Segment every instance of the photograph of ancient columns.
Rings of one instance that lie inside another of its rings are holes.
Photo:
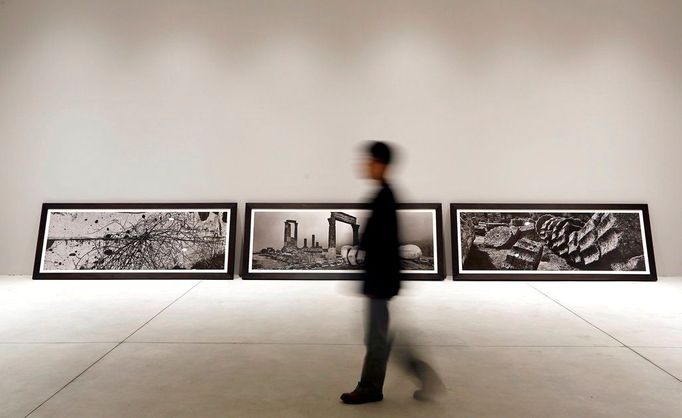
[[[643,205],[509,205],[451,204],[454,271],[456,279],[577,280],[585,279],[600,280],[656,280],[655,267],[647,207]]]
[[[44,204],[37,252],[34,278],[167,278],[197,277],[232,278],[233,264],[236,204],[199,204],[188,207],[168,205],[88,205]]]
[[[358,279],[363,270],[364,253],[360,248],[361,235],[369,213],[363,204],[247,204],[244,246],[241,277],[249,279]],[[429,279],[436,280],[444,278],[442,247],[442,218],[440,204],[402,204],[398,212],[402,271],[406,279]]]

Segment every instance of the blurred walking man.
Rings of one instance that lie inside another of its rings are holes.
[[[371,213],[360,243],[360,249],[365,251],[365,270],[362,292],[368,299],[365,343],[366,353],[360,381],[352,392],[341,394],[341,400],[347,404],[359,404],[381,401],[383,397],[383,387],[388,359],[391,349],[392,338],[389,334],[389,315],[388,304],[390,299],[398,294],[400,286],[400,272],[399,241],[396,200],[387,180],[387,173],[392,160],[392,150],[387,144],[380,142],[373,142],[368,145],[366,169],[368,177],[377,183],[379,190],[370,205]],[[418,359],[414,352],[406,346],[402,346],[399,358],[401,365],[421,382],[422,387],[413,394],[416,400],[428,400],[444,390],[444,386],[432,368],[422,360]]]

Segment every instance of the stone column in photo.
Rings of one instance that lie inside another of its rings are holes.
[[[353,246],[359,245],[359,230],[360,226],[357,224],[351,224],[351,225],[353,232]]]
[[[298,248],[298,222],[295,222],[294,225],[294,243],[293,247]]]
[[[333,248],[335,251],[336,245],[336,229],[335,227],[336,223],[336,219],[332,217],[328,218],[329,225],[328,244],[328,248],[331,249]]]
[[[290,225],[288,221],[285,221],[284,224],[284,233],[283,248],[286,248],[288,243],[288,239],[291,233],[291,229]]]

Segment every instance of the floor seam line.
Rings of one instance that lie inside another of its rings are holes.
[[[634,348],[638,348],[657,349],[682,349],[682,346],[644,346],[636,345],[638,346],[632,345],[630,347]]]
[[[584,318],[580,315],[575,312],[555,299],[551,297],[534,286],[528,282],[528,285],[539,293],[575,316],[592,327],[596,329],[615,341],[624,347],[628,347],[625,344],[612,335],[597,326]]]
[[[652,365],[679,382],[682,383],[682,380],[654,362],[646,357],[642,354],[637,351],[632,347],[624,343],[617,338],[602,329],[586,319],[577,313],[542,291],[534,286],[532,284],[528,283],[529,286],[552,301],[588,324],[594,328],[600,331],[620,344],[625,348],[632,352]]]
[[[301,346],[366,346],[362,343],[306,343],[284,342],[240,342],[218,341],[124,341],[125,344],[170,344],[203,345],[278,345]],[[472,345],[450,344],[410,344],[409,346],[429,348],[427,347],[445,348],[449,347],[458,348],[624,348],[624,345]],[[395,346],[408,346],[406,345],[396,344]],[[671,348],[669,347],[660,347],[663,348]]]
[[[45,400],[29,412],[24,418],[27,418],[57,395],[81,376],[93,367],[117,348],[123,344],[129,338],[175,303],[204,281],[199,279],[199,281],[178,297],[154,315],[147,321],[135,330],[124,339],[118,343],[113,347],[78,374]]]
[[[49,341],[45,342],[35,341],[20,342],[11,341],[7,342],[0,342],[0,345],[54,345],[77,344],[115,344],[121,341],[55,341]]]
[[[226,341],[147,341],[140,340],[136,341],[125,341],[126,344],[212,344],[237,345],[241,344],[246,345],[305,345],[328,346],[354,346],[359,345],[364,346],[364,343],[310,343],[288,342],[266,342]],[[552,347],[563,348],[599,348],[618,348],[625,347],[625,345],[606,345],[602,344],[598,345],[506,345],[502,344],[498,345],[455,344],[419,344],[420,347],[458,347],[481,348],[522,348],[526,347],[531,348]],[[66,345],[70,344],[87,345],[117,344],[123,341],[28,341],[24,342],[20,341],[11,341],[7,342],[0,342],[0,346],[5,345]],[[653,346],[631,345],[627,347],[634,349],[682,349],[682,346]]]
[[[121,344],[126,342],[130,338],[138,332],[144,327],[165,311],[182,298],[204,281],[200,280],[189,289],[182,294],[161,310],[150,318],[150,319],[143,324],[126,337],[125,339],[120,342]]]
[[[87,367],[77,375],[70,380],[54,393],[41,403],[29,412],[24,418],[28,417],[53,398],[68,386],[99,362],[105,357],[123,343],[119,342],[113,347]]]

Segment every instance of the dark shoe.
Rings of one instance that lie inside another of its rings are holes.
[[[413,394],[413,398],[418,401],[427,402],[432,401],[436,398],[438,394],[422,389],[418,390],[416,390]]]
[[[382,393],[376,394],[371,394],[360,392],[357,389],[352,392],[348,393],[343,393],[340,398],[345,404],[361,404],[373,402],[377,402],[382,401],[383,397]]]
[[[419,375],[422,382],[422,388],[414,392],[413,398],[420,401],[431,401],[440,396],[446,392],[446,388],[439,376],[428,364],[421,362],[419,370]]]

